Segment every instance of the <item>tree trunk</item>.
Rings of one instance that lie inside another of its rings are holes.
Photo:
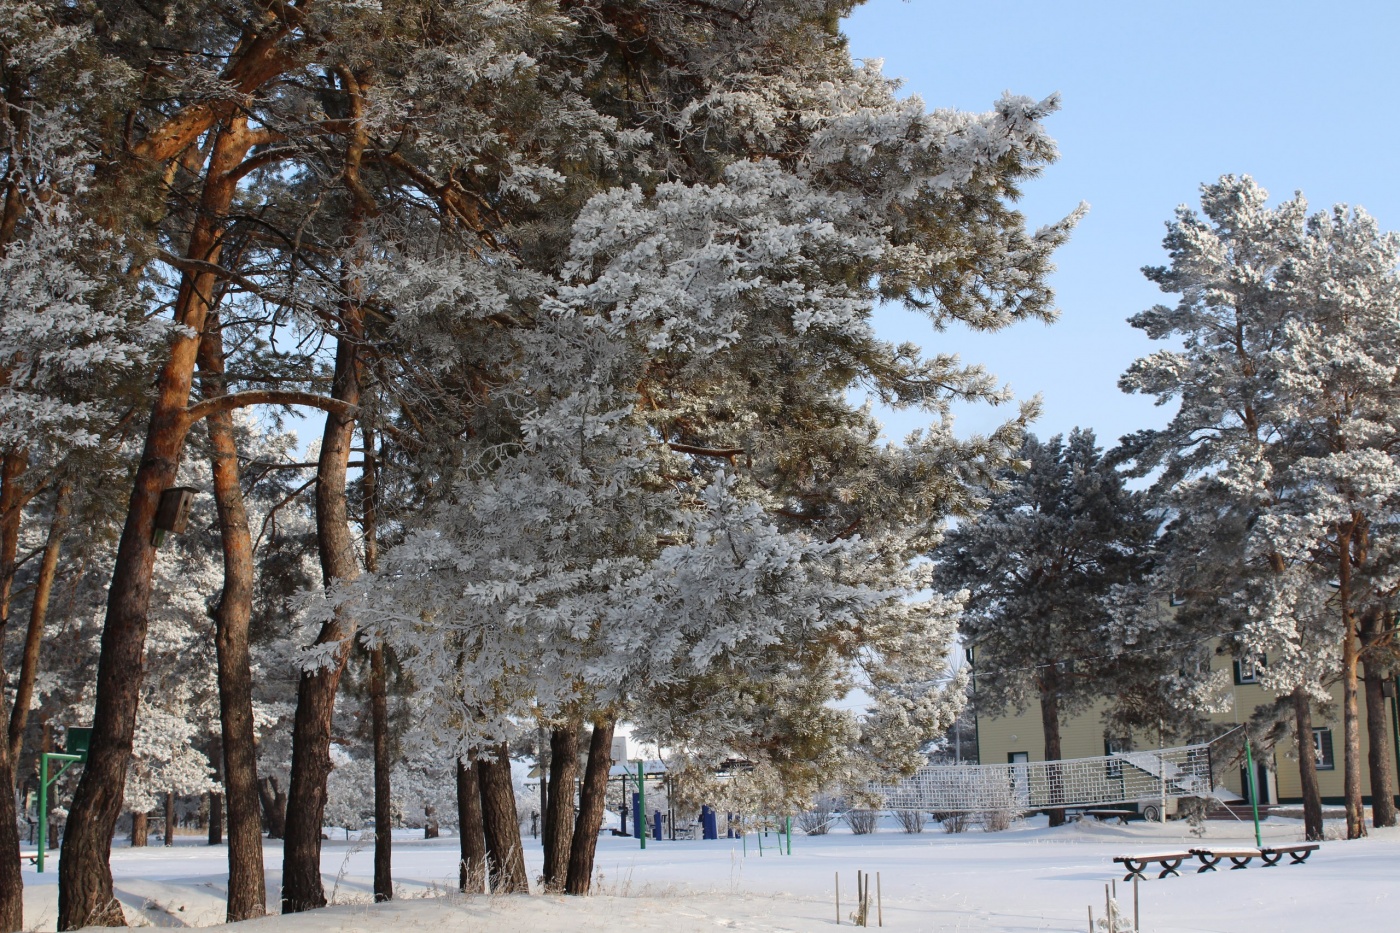
[[[329,751],[335,697],[354,636],[353,620],[338,607],[332,619],[323,625],[315,644],[337,646],[328,665],[301,674],[293,733],[292,765],[284,855],[282,913],[293,913],[326,905],[320,870],[322,821],[326,799],[326,784],[331,768]],[[360,198],[359,164],[366,142],[362,90],[355,75],[343,67],[339,74],[349,101],[352,128],[342,175],[352,195],[352,211],[347,220],[346,259],[342,262],[340,320],[331,396],[354,407],[360,402],[362,379],[358,349],[364,338],[364,313],[359,301],[363,288],[351,257],[363,223],[365,206]],[[316,522],[324,585],[330,590],[337,582],[357,579],[359,570],[346,502],[346,476],[356,423],[354,417],[340,412],[327,413],[317,471]]]
[[[209,819],[208,826],[208,845],[213,846],[223,845],[223,795],[215,791],[209,791],[208,796]]]
[[[1395,801],[1396,785],[1388,707],[1384,692],[1385,675],[1374,665],[1367,663],[1365,667],[1364,685],[1366,700],[1366,724],[1369,742],[1368,761],[1372,800],[1373,824],[1377,828],[1397,825],[1397,814]]]
[[[457,761],[456,780],[460,847],[459,888],[464,893],[483,893],[486,874],[486,854],[478,775],[475,763],[467,765],[459,757]]]
[[[549,747],[549,731],[541,723],[537,728],[536,742],[537,746],[537,766],[540,777],[539,786],[539,811],[538,825],[542,845],[546,846],[550,831],[548,826],[550,782],[550,765],[552,760]],[[548,871],[548,858],[546,854],[546,874]],[[534,830],[532,822],[532,834]]]
[[[1316,765],[1316,758],[1311,720],[1311,702],[1302,686],[1294,689],[1292,695],[1295,713],[1297,750],[1304,809],[1305,837],[1307,841],[1321,841],[1324,834],[1321,797]]]
[[[1342,661],[1345,775],[1344,788],[1348,840],[1367,836],[1364,814],[1360,745],[1358,690],[1358,641],[1352,597],[1352,545],[1357,523],[1353,520],[1339,529],[1338,546],[1340,556],[1338,597],[1341,609],[1344,633]]]
[[[285,830],[282,913],[293,913],[324,906],[326,902],[320,871],[320,855],[327,780],[331,769],[330,749],[335,697],[353,639],[353,625],[347,614],[337,609],[332,619],[323,625],[315,644],[337,646],[327,667],[301,672],[293,731],[292,765]],[[318,537],[325,587],[357,578],[359,572],[345,501],[346,473],[355,421],[330,412],[327,417],[320,456],[316,496]],[[342,338],[337,349],[335,396],[354,405],[358,398],[354,341]]]
[[[184,326],[171,332],[169,353],[157,379],[148,429],[113,567],[97,668],[93,728],[89,752],[70,808],[59,866],[59,930],[73,930],[85,925],[124,925],[124,918],[113,893],[109,861],[111,839],[121,810],[143,674],[142,665],[156,553],[153,538],[155,516],[161,495],[174,481],[189,428],[185,412],[190,395],[198,348],[217,283],[212,272],[183,273],[173,312],[174,322]],[[216,131],[200,204],[184,255],[212,265],[219,262],[223,240],[223,222],[237,186],[235,171],[252,146],[245,113],[235,112]],[[13,824],[0,815],[0,824]]]
[[[169,847],[174,846],[174,836],[176,825],[176,796],[174,790],[168,790],[165,796],[164,807],[164,815],[165,823],[163,845]]]
[[[14,787],[14,769],[7,742],[0,745],[0,932],[19,931],[23,925],[23,884],[20,866],[19,843]],[[2,645],[8,618],[17,551],[20,512],[22,505],[18,481],[26,465],[25,457],[10,454],[5,456],[0,471],[0,548],[0,622],[0,645]],[[4,669],[0,664],[0,686],[4,683]]]
[[[494,748],[495,760],[478,760],[477,768],[487,860],[490,876],[490,890],[492,894],[529,894],[508,748],[505,742]]]
[[[566,882],[575,821],[574,790],[577,775],[579,723],[569,720],[561,727],[554,728],[550,733],[548,782],[550,789],[544,816],[544,884],[547,890],[560,890]]]
[[[219,412],[207,419],[213,490],[219,519],[224,573],[223,588],[214,614],[221,723],[222,761],[229,813],[227,922],[235,922],[267,914],[256,751],[250,647],[250,626],[254,585],[254,559],[249,523],[239,475],[237,450],[232,413]],[[209,399],[227,394],[222,336],[218,314],[211,312],[199,356],[202,395]],[[211,804],[211,845],[214,839],[213,813]]]
[[[376,902],[388,901],[393,898],[392,863],[392,828],[391,765],[388,736],[387,681],[385,658],[386,647],[381,642],[370,650],[370,687],[374,780],[374,802],[376,822],[373,889]],[[372,573],[377,570],[378,539],[378,462],[373,429],[369,424],[361,423],[361,433],[364,447],[362,483],[363,509],[363,534],[366,570]]]
[[[11,763],[17,763],[20,759],[39,663],[43,632],[61,550],[62,541],[67,529],[72,497],[72,485],[65,482],[59,486],[55,496],[53,521],[50,525],[35,585],[18,680],[16,686],[16,697],[9,721],[8,738]]]
[[[601,830],[606,806],[606,788],[611,765],[611,750],[615,721],[610,717],[600,717],[594,721],[583,782],[580,789],[578,813],[571,845],[565,893],[572,895],[585,895],[590,891],[598,835]]]
[[[1040,694],[1040,700],[1044,745],[1044,757],[1047,762],[1056,762],[1062,758],[1059,707],[1059,683],[1057,666],[1052,666],[1044,676]],[[1060,802],[1063,794],[1063,778],[1056,769],[1058,765],[1048,765],[1051,802]],[[1065,825],[1066,817],[1063,807],[1046,810],[1050,827]]]
[[[263,816],[267,826],[268,839],[282,839],[285,835],[286,811],[286,793],[280,789],[277,778],[269,776],[261,779],[258,783],[258,788]]]
[[[144,847],[148,846],[149,830],[149,824],[148,815],[143,812],[132,812],[132,829],[130,843],[132,847]]]
[[[1396,825],[1396,778],[1387,700],[1384,694],[1384,686],[1388,676],[1388,666],[1383,659],[1393,637],[1387,630],[1387,619],[1381,611],[1373,608],[1361,616],[1359,633],[1364,656],[1363,677],[1366,702],[1366,723],[1368,742],[1368,762],[1372,801],[1373,825],[1378,828]]]

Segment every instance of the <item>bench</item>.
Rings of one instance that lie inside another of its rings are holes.
[[[1216,871],[1216,865],[1223,860],[1228,858],[1232,863],[1231,870],[1244,869],[1252,859],[1262,857],[1263,851],[1259,848],[1242,847],[1238,848],[1194,848],[1190,850],[1191,854],[1197,857],[1202,864],[1197,873]]]
[[[1082,816],[1092,817],[1099,821],[1118,819],[1121,823],[1126,824],[1132,819],[1141,818],[1138,811],[1126,809],[1085,809],[1081,811]]]
[[[1259,858],[1263,863],[1263,867],[1272,867],[1278,864],[1285,855],[1291,858],[1290,864],[1302,864],[1319,846],[1315,843],[1270,847],[1225,849],[1219,848],[1199,848],[1190,850],[1202,863],[1202,867],[1198,869],[1198,873],[1216,870],[1215,866],[1224,859],[1229,858],[1233,864],[1231,870],[1246,868],[1253,858]]]
[[[1261,848],[1261,858],[1264,863],[1264,867],[1271,867],[1279,863],[1283,856],[1288,855],[1291,859],[1290,864],[1302,864],[1307,860],[1311,853],[1320,847],[1315,843],[1306,843],[1287,846],[1265,847]]]
[[[1150,864],[1156,863],[1161,865],[1162,869],[1158,877],[1179,876],[1178,867],[1193,856],[1190,851],[1173,851],[1153,854],[1117,857],[1112,861],[1122,864],[1128,871],[1124,878],[1125,882],[1131,880],[1135,877],[1145,880],[1144,869]]]

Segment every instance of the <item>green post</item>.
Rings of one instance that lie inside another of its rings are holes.
[[[81,730],[84,734],[84,741],[79,753],[41,753],[40,758],[41,777],[38,802],[39,809],[38,818],[38,850],[36,862],[37,873],[44,873],[47,846],[48,814],[48,789],[74,762],[86,762],[87,745],[85,740],[91,729]],[[66,762],[52,778],[48,778],[49,764],[50,760]]]
[[[792,854],[792,819],[790,815],[786,819],[787,851],[788,856]]]
[[[639,790],[637,820],[638,834],[642,851],[646,848],[646,826],[647,828],[645,793],[644,772],[644,759],[639,759],[638,763],[637,778]]]
[[[1245,747],[1247,758],[1247,770],[1256,842],[1256,847],[1261,847],[1262,843],[1259,823],[1258,800],[1254,762],[1251,745],[1246,735],[1245,742]]]

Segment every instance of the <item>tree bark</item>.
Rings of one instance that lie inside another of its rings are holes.
[[[1367,836],[1361,778],[1358,684],[1358,662],[1359,650],[1356,619],[1352,597],[1352,545],[1358,521],[1354,518],[1339,528],[1337,548],[1340,556],[1338,597],[1341,609],[1343,625],[1342,677],[1343,685],[1344,757],[1345,764],[1344,789],[1348,840]]]
[[[486,875],[486,854],[478,775],[476,764],[467,765],[459,757],[457,761],[456,780],[460,847],[459,888],[464,893],[483,893]]]
[[[353,640],[353,621],[338,608],[332,619],[323,625],[315,645],[337,645],[328,666],[301,672],[293,732],[292,768],[285,830],[282,913],[293,913],[324,906],[326,902],[320,871],[320,854],[327,781],[331,768],[330,749],[335,697]],[[327,416],[318,468],[316,494],[317,529],[324,584],[329,589],[339,581],[355,580],[359,573],[345,499],[346,477],[355,421],[332,413]],[[335,397],[357,402],[359,393],[356,341],[343,334],[338,342],[334,386]]]
[[[606,788],[611,765],[611,750],[615,721],[610,717],[599,717],[594,721],[584,778],[580,789],[578,813],[571,845],[565,893],[572,895],[585,895],[590,891],[598,836],[602,826],[606,804]]]
[[[282,911],[285,915],[326,905],[320,870],[320,848],[327,779],[331,769],[329,752],[335,697],[354,636],[353,620],[338,607],[332,619],[323,625],[315,644],[336,646],[330,664],[301,674],[293,733],[292,771],[284,852]],[[351,127],[342,177],[352,196],[352,210],[347,220],[346,257],[342,265],[340,319],[331,397],[350,406],[359,406],[362,381],[359,347],[364,337],[364,313],[359,300],[363,288],[351,255],[369,205],[363,203],[358,167],[367,141],[363,110],[364,100],[359,79],[346,67],[338,71],[349,102]],[[327,413],[317,473],[316,524],[324,584],[330,590],[337,582],[357,579],[359,572],[346,501],[346,476],[356,423],[349,409]]]
[[[569,720],[561,727],[554,728],[550,734],[548,783],[550,790],[547,800],[543,831],[544,855],[543,879],[546,890],[559,890],[566,883],[575,822],[574,789],[577,777],[579,723]]]
[[[60,485],[55,495],[54,516],[49,528],[35,586],[17,684],[15,704],[9,720],[8,737],[11,762],[19,762],[36,680],[45,621],[50,602],[63,539],[67,530],[72,498],[72,485],[65,482]]]
[[[1377,828],[1397,825],[1397,813],[1395,801],[1396,784],[1387,699],[1384,695],[1385,674],[1370,663],[1366,663],[1364,678],[1366,702],[1366,724],[1369,742],[1368,761],[1372,801],[1372,823]]]
[[[1365,659],[1363,663],[1363,679],[1366,702],[1366,723],[1368,742],[1368,762],[1372,801],[1372,823],[1377,828],[1397,825],[1396,777],[1387,699],[1384,694],[1384,685],[1389,676],[1388,665],[1382,657],[1393,637],[1386,630],[1388,621],[1380,609],[1371,609],[1361,616],[1359,634]]]
[[[374,780],[374,805],[376,822],[373,889],[376,902],[388,901],[393,898],[392,863],[392,814],[391,765],[388,735],[387,679],[384,644],[380,643],[370,650],[370,687]],[[361,423],[361,432],[364,448],[362,482],[363,510],[363,533],[366,571],[372,573],[377,570],[378,542],[378,463],[373,427],[366,423]]]
[[[164,817],[165,823],[163,845],[169,847],[174,846],[174,836],[176,825],[176,796],[174,790],[168,790],[165,796],[164,807]]]
[[[70,809],[59,867],[59,930],[73,930],[85,925],[124,925],[124,917],[114,897],[109,862],[111,840],[121,809],[143,673],[142,664],[156,553],[152,540],[155,516],[161,495],[174,481],[189,429],[185,411],[190,395],[198,348],[217,283],[212,272],[183,273],[172,317],[182,327],[172,332],[169,354],[159,373],[147,434],[113,568],[98,661],[91,746]],[[235,171],[253,144],[244,112],[230,115],[216,131],[203,190],[186,251],[187,256],[217,264],[223,244],[223,223],[237,187]]]
[[[14,787],[14,769],[7,742],[0,745],[0,931],[8,933],[22,929],[23,923],[23,884],[20,866],[19,843]],[[12,454],[5,456],[0,470],[0,508],[4,514],[3,530],[0,534],[0,560],[3,564],[3,579],[0,583],[0,645],[2,645],[7,622],[15,567],[21,503],[18,482],[26,464],[25,458]],[[4,666],[0,664],[0,684],[4,683]]]
[[[505,742],[493,749],[495,760],[478,760],[477,769],[491,894],[529,894],[508,748]]]
[[[149,838],[149,824],[148,815],[143,812],[132,812],[132,830],[129,844],[133,847],[147,847]]]
[[[1040,697],[1044,747],[1044,757],[1047,762],[1056,762],[1062,758],[1059,706],[1059,689],[1058,668],[1054,665],[1043,675]],[[1056,802],[1063,790],[1062,777],[1054,770],[1058,765],[1048,765],[1052,803]],[[1049,827],[1065,825],[1066,817],[1064,808],[1054,808],[1046,811],[1049,818]]]
[[[215,791],[209,791],[208,796],[209,819],[208,826],[208,846],[218,846],[223,844],[223,810],[224,806],[223,795]]]
[[[229,813],[227,922],[234,922],[266,915],[266,897],[257,766],[250,646],[250,630],[255,572],[250,527],[240,481],[234,425],[231,413],[221,411],[206,418],[213,488],[219,521],[224,571],[223,589],[214,614],[221,725],[222,761]],[[198,357],[203,398],[216,398],[227,394],[222,336],[218,313],[211,313]],[[211,842],[214,834],[211,804]]]
[[[1311,703],[1305,690],[1301,686],[1294,689],[1292,695],[1295,713],[1297,750],[1304,810],[1305,836],[1308,841],[1321,841],[1324,834],[1321,797],[1316,765],[1316,758],[1311,720]]]
[[[261,779],[258,783],[258,788],[264,820],[267,826],[268,839],[282,839],[285,835],[286,807],[286,793],[280,789],[277,778],[269,776]]]

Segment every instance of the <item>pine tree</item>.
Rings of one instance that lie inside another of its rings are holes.
[[[1093,432],[1076,428],[1067,440],[1057,436],[1044,443],[1029,435],[1020,452],[1020,468],[1002,475],[1003,488],[980,515],[958,525],[932,554],[938,588],[949,594],[965,593],[966,607],[959,628],[965,644],[976,653],[976,692],[980,709],[994,711],[1040,705],[1046,761],[1061,759],[1060,731],[1064,718],[1104,695],[1106,685],[1127,679],[1128,663],[1111,650],[1113,622],[1109,601],[1114,589],[1140,580],[1149,569],[1156,524],[1139,493],[1126,490],[1123,479],[1095,443]],[[1064,810],[1050,810],[1051,826],[1064,823]]]
[[[1321,832],[1310,736],[1310,698],[1326,697],[1325,685],[1339,674],[1343,682],[1348,836],[1363,836],[1357,695],[1360,618],[1385,619],[1395,594],[1386,581],[1393,565],[1389,518],[1394,512],[1394,321],[1397,243],[1362,212],[1343,209],[1310,217],[1301,194],[1271,210],[1264,191],[1248,177],[1227,176],[1203,189],[1203,218],[1182,207],[1166,238],[1172,265],[1146,271],[1164,290],[1183,296],[1175,309],[1160,306],[1131,319],[1155,338],[1181,337],[1185,346],[1138,361],[1120,381],[1125,390],[1181,398],[1181,408],[1165,430],[1140,433],[1126,443],[1140,473],[1163,468],[1157,485],[1182,521],[1217,528],[1214,534],[1182,536],[1202,546],[1168,558],[1172,579],[1186,598],[1211,607],[1217,633],[1234,633],[1243,652],[1269,658],[1263,681],[1281,692],[1293,692],[1310,835]],[[1211,573],[1212,565],[1238,567],[1233,577]],[[1381,794],[1389,794],[1385,773],[1377,773]],[[1372,736],[1385,749],[1388,735]],[[1373,656],[1382,663],[1383,640]]]

